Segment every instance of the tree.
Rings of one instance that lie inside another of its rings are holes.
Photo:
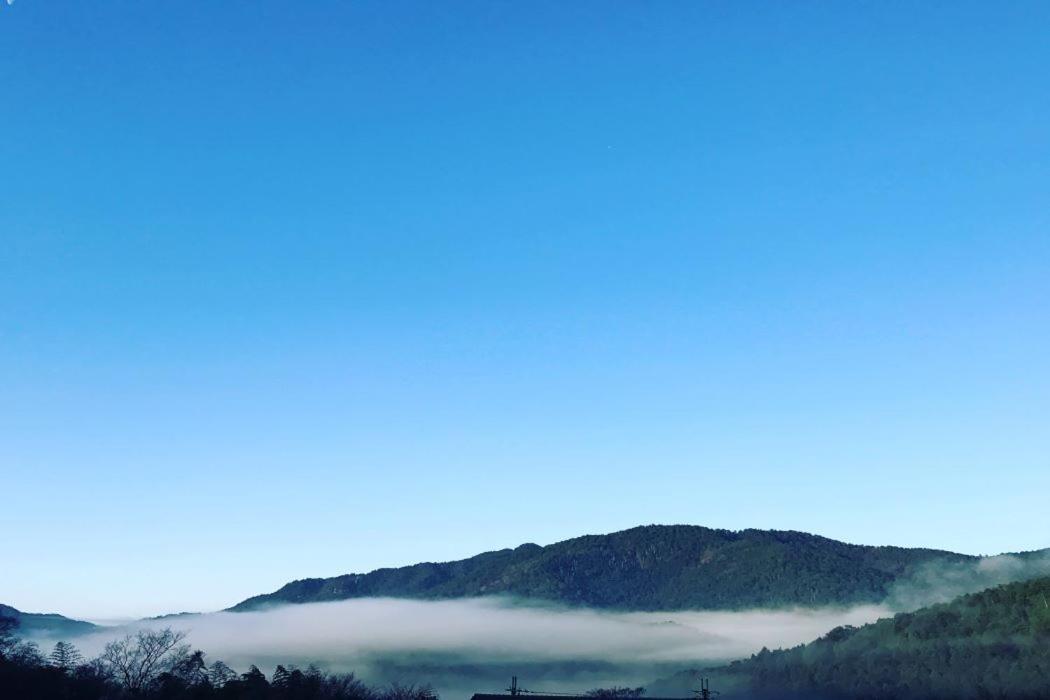
[[[612,699],[623,698],[640,698],[645,695],[646,689],[643,687],[632,688],[615,686],[608,688],[597,688],[587,691],[586,695],[591,697]]]
[[[241,674],[241,678],[242,696],[250,698],[263,698],[269,693],[270,687],[265,675],[257,666],[253,664],[246,673]]]
[[[380,695],[385,700],[438,700],[430,685],[422,685],[395,683]]]
[[[237,678],[237,673],[221,660],[217,660],[211,664],[208,670],[208,678],[211,684],[217,688],[221,688],[231,681]]]
[[[323,697],[330,698],[337,698],[341,700],[379,700],[376,691],[355,677],[353,673],[344,674],[325,674],[320,686],[323,692]],[[424,692],[424,697],[436,698],[427,686]],[[296,687],[295,670],[292,674],[290,687]]]
[[[67,673],[76,669],[83,661],[83,657],[75,645],[64,641],[60,641],[55,644],[49,658],[52,666]]]
[[[133,694],[140,694],[152,684],[160,674],[174,669],[184,662],[189,653],[189,646],[181,643],[185,638],[185,633],[166,628],[162,630],[141,630],[137,633],[109,643],[99,657],[104,667],[120,684]]]
[[[205,653],[198,649],[178,660],[171,668],[172,675],[191,686],[201,685],[208,682],[209,678],[208,669],[204,659]]]
[[[15,631],[19,625],[19,621],[15,617],[0,615],[0,659],[5,657],[16,643],[17,639],[15,635]]]
[[[2,653],[0,653],[0,657],[19,665],[27,667],[34,667],[44,665],[44,658],[35,642],[29,642],[16,639],[12,641]]]
[[[288,686],[290,677],[289,671],[282,665],[278,665],[272,674],[271,685],[278,688],[284,688]]]

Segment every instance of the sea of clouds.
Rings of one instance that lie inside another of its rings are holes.
[[[763,648],[786,648],[810,641],[841,625],[858,625],[1002,583],[1050,574],[1050,555],[988,557],[980,560],[922,567],[913,578],[896,584],[883,604],[846,607],[769,609],[738,611],[619,612],[566,607],[500,597],[436,601],[375,598],[282,606],[254,612],[234,613],[223,612],[148,620],[108,628],[75,640],[87,656],[97,654],[108,641],[143,628],[170,627],[187,632],[189,644],[206,651],[210,660],[220,659],[242,671],[252,664],[269,671],[278,663],[304,666],[315,663],[334,671],[354,671],[371,682],[432,682],[441,690],[457,693],[500,690],[512,674],[521,676],[536,690],[579,690],[602,685],[642,684],[681,669],[716,664],[750,655]]]
[[[75,640],[87,656],[97,654],[109,640],[141,629],[166,627],[186,631],[190,645],[241,670],[254,663],[266,671],[279,663],[305,666],[313,662],[331,670],[352,671],[373,682],[431,682],[446,690],[500,690],[512,674],[531,679],[533,689],[585,689],[600,685],[642,683],[685,666],[722,662],[750,654],[764,647],[791,646],[808,641],[841,624],[861,625],[891,612],[880,605],[844,608],[737,611],[613,612],[536,604],[505,598],[428,601],[377,598],[282,606],[257,612],[205,614],[143,621],[107,629]]]

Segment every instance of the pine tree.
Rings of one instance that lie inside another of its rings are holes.
[[[61,670],[68,672],[73,670],[83,662],[83,656],[73,644],[59,640],[55,645],[50,655],[50,662],[52,666]]]
[[[270,686],[265,676],[256,665],[252,664],[246,673],[241,674],[241,679],[251,692],[255,692],[263,690]]]
[[[289,682],[290,674],[283,665],[278,665],[272,675],[271,685],[275,687],[282,688],[287,687]]]
[[[237,675],[230,667],[220,660],[217,660],[210,665],[208,672],[208,676],[210,684],[217,688],[221,688],[226,685],[229,681],[236,679]]]

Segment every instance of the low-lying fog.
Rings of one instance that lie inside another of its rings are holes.
[[[502,689],[512,672],[531,682],[531,689],[584,689],[600,684],[645,683],[664,673],[699,664],[730,660],[767,647],[790,646],[809,641],[838,625],[867,623],[891,612],[883,607],[702,612],[622,613],[527,604],[509,599],[486,598],[448,601],[418,601],[395,599],[365,599],[286,606],[259,612],[206,614],[142,622],[83,637],[76,641],[86,654],[96,654],[108,640],[141,627],[170,627],[187,631],[190,644],[205,651],[210,660],[220,659],[241,670],[254,662],[267,672],[278,663],[306,665],[315,662],[332,670],[353,670],[365,678],[380,683],[398,679],[466,690],[467,683],[479,683],[477,690]]]
[[[643,613],[612,612],[548,605],[505,598],[434,601],[367,599],[285,606],[257,612],[177,616],[110,628],[75,640],[87,656],[95,655],[109,640],[144,627],[170,627],[188,632],[188,642],[206,652],[208,661],[222,660],[240,671],[254,663],[269,674],[277,664],[305,666],[315,662],[333,671],[353,671],[372,683],[406,682],[429,683],[449,697],[503,689],[511,675],[518,675],[527,689],[574,691],[609,685],[643,685],[676,672],[747,656],[763,648],[789,647],[810,641],[839,625],[857,625],[1009,581],[1050,574],[1050,558],[1043,553],[1019,557],[999,556],[974,561],[924,566],[909,580],[895,584],[883,605],[722,612],[690,611]]]

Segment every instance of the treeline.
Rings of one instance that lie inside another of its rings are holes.
[[[367,597],[430,599],[463,598],[499,594],[592,607],[632,610],[749,609],[759,607],[837,605],[884,601],[895,583],[927,565],[977,563],[974,557],[932,550],[852,545],[800,532],[746,530],[737,532],[692,526],[658,526],[652,525],[610,534],[579,537],[543,547],[533,544],[482,554],[457,562],[429,563],[324,579],[304,579],[291,582],[274,592],[244,600],[230,610],[249,611],[276,604],[319,602]]]
[[[892,698],[915,699],[940,698],[972,698],[1033,699],[1050,697],[1050,577],[1002,586],[960,598],[948,604],[933,606],[913,613],[901,614],[860,628],[840,627],[813,643],[783,651],[763,651],[749,659],[731,664],[715,673],[724,687],[742,689],[747,695],[767,697]]]
[[[59,641],[47,655],[34,643],[21,640],[16,636],[17,621],[9,617],[0,617],[0,698],[52,700],[289,700],[437,700],[429,687],[412,685],[370,686],[351,674],[330,673],[313,666],[303,669],[292,666],[277,665],[269,677],[254,665],[246,672],[239,674],[220,660],[207,662],[204,652],[192,649],[184,643],[184,634],[170,629],[141,631],[109,643],[98,657],[86,660],[74,645]]]

